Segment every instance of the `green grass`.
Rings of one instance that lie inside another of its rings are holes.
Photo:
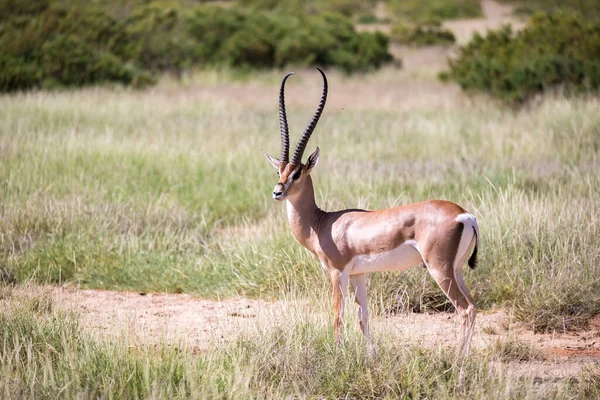
[[[517,0],[500,0],[503,2],[516,4],[516,13],[525,14],[531,14],[537,12],[544,11],[548,12],[565,11],[569,12],[573,11],[579,13],[587,18],[598,20],[600,17],[600,4],[594,0],[578,0],[565,2],[554,0],[530,0],[525,2]]]
[[[375,357],[368,356],[359,332],[350,332],[338,348],[334,346],[330,323],[310,312],[294,312],[275,326],[261,326],[244,332],[232,343],[214,343],[208,351],[197,353],[184,341],[149,345],[135,342],[127,336],[110,340],[96,337],[83,330],[76,315],[61,309],[53,300],[50,292],[35,286],[26,285],[17,287],[0,286],[0,396],[7,398],[283,398],[291,397],[326,398],[435,398],[448,399],[471,398],[594,398],[600,394],[597,368],[587,369],[572,379],[557,379],[538,387],[532,377],[512,378],[508,374],[511,362],[522,360],[525,346],[512,342],[474,351],[467,361],[461,361],[446,348],[427,349],[398,342],[393,335],[384,335],[378,340],[379,354]]]
[[[401,1],[397,0],[390,0],[386,5],[395,16],[417,22],[464,18],[473,18],[482,16],[481,4],[479,0],[429,0],[425,1],[405,0]]]
[[[241,294],[275,299],[290,290],[305,296],[315,287],[326,292],[327,282],[316,259],[292,239],[282,205],[274,203],[269,196],[277,177],[259,151],[278,152],[279,140],[276,100],[278,76],[269,72],[243,83],[209,77],[190,89],[167,83],[151,91],[140,92],[100,89],[54,93],[41,92],[0,97],[0,265],[10,279],[120,290],[183,292],[214,298]],[[349,207],[382,208],[436,197],[456,201],[477,216],[482,234],[479,269],[466,272],[467,283],[482,309],[496,305],[515,307],[517,317],[540,330],[578,328],[600,312],[600,255],[596,244],[600,242],[599,107],[597,98],[570,98],[550,94],[522,111],[503,108],[485,98],[459,99],[451,109],[428,107],[410,111],[365,104],[353,85],[376,84],[387,75],[376,75],[366,79],[333,76],[331,100],[309,147],[321,146],[321,162],[314,173],[318,202],[328,210]],[[375,311],[448,307],[444,296],[423,268],[415,268],[407,272],[374,275],[369,285]],[[290,89],[289,119],[293,137],[297,137],[312,114],[313,102],[301,103],[297,90],[311,91],[313,82],[304,72]],[[355,96],[355,103],[345,109],[336,108],[336,95]],[[245,99],[247,90],[255,94]]]

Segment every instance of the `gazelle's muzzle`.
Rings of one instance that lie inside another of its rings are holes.
[[[278,201],[282,200],[285,198],[284,189],[284,185],[280,183],[279,183],[274,187],[273,192],[273,198]]]

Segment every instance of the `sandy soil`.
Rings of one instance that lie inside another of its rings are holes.
[[[167,343],[183,340],[196,351],[204,351],[215,345],[232,341],[240,332],[260,326],[268,327],[300,309],[307,309],[308,305],[284,301],[270,302],[241,298],[218,301],[197,298],[181,294],[147,294],[90,290],[79,290],[62,287],[53,290],[53,296],[60,304],[77,312],[80,316],[84,329],[93,334],[110,338],[126,338],[132,342],[151,344],[162,342]],[[528,344],[539,351],[538,359],[511,363],[510,373],[550,381],[554,379],[573,375],[600,361],[600,318],[594,321],[589,330],[568,333],[536,334],[513,321],[504,311],[479,314],[473,339],[473,347],[482,348],[509,341]],[[455,348],[460,328],[460,320],[456,315],[447,313],[419,314],[410,314],[376,317],[371,320],[373,335],[392,335],[404,342],[435,348],[439,346]]]

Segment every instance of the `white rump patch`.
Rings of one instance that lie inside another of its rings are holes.
[[[466,225],[477,226],[476,217],[469,213],[462,213],[464,214],[459,214],[455,219],[455,221],[461,222],[465,224]]]
[[[474,244],[473,240],[475,236],[475,231],[479,237],[479,230],[475,216],[469,213],[464,213],[459,215],[454,219],[458,222],[463,223],[464,227],[459,246],[456,257],[456,260],[464,259],[468,252],[469,255],[472,250],[472,244]]]

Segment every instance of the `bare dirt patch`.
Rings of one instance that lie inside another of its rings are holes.
[[[104,291],[100,290],[79,290],[62,287],[53,290],[53,297],[57,303],[78,314],[83,328],[91,334],[112,338],[119,338],[125,336],[135,342],[149,343],[174,342],[184,338],[187,344],[198,350],[203,350],[216,341],[230,341],[236,338],[238,333],[247,327],[268,321],[276,311],[283,312],[287,305],[283,302],[270,302],[241,298],[218,301],[198,298],[183,294],[166,294]]]
[[[310,310],[308,303],[280,301],[273,302],[240,298],[217,301],[197,298],[182,294],[143,294],[132,292],[117,292],[93,290],[79,290],[62,287],[53,290],[53,295],[58,303],[78,313],[83,328],[92,334],[110,338],[123,338],[138,343],[171,343],[183,339],[196,351],[204,351],[212,346],[233,341],[241,331],[262,326],[272,326],[298,308]],[[529,377],[544,382],[575,375],[600,362],[600,319],[592,323],[589,330],[564,333],[536,334],[511,320],[511,316],[504,311],[479,314],[473,339],[473,347],[481,349],[501,343],[519,343],[537,351],[541,356],[521,361],[508,359],[509,373],[521,377]],[[372,335],[389,335],[409,344],[416,344],[428,347],[455,347],[460,330],[460,318],[454,314],[449,313],[408,314],[372,317]]]

